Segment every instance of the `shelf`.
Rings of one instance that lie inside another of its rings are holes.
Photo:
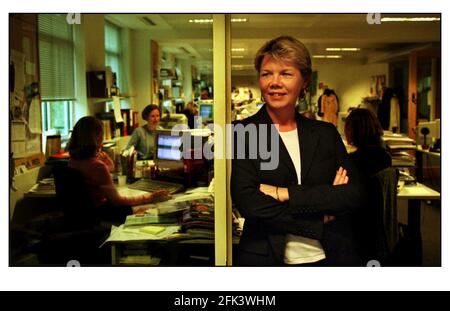
[[[377,102],[381,101],[381,98],[376,96],[373,96],[369,97],[364,97],[362,98],[363,102]]]
[[[113,97],[107,98],[90,97],[87,98],[91,100],[95,103],[103,103],[111,101],[113,101]],[[128,99],[132,97],[133,96],[118,96],[119,99]]]

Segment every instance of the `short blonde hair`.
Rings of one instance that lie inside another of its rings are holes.
[[[300,71],[306,83],[306,87],[308,87],[311,79],[312,70],[311,59],[309,52],[303,43],[291,36],[280,36],[265,43],[258,51],[255,57],[254,65],[256,70],[260,72],[262,61],[266,55],[273,57],[273,58],[294,64]]]

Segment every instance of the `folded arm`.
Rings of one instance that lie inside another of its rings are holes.
[[[321,237],[323,228],[323,223],[321,219],[308,219],[296,217],[297,212],[295,208],[286,203],[281,202],[259,191],[260,181],[255,167],[253,162],[249,160],[237,160],[233,160],[231,182],[231,193],[233,201],[245,219],[253,219],[258,221],[264,225],[268,232],[279,233],[289,233],[317,239]]]

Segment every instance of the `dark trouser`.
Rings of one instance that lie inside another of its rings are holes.
[[[324,267],[328,266],[326,258],[315,262],[314,262],[299,264],[285,264],[285,266],[290,267]]]
[[[281,266],[282,264],[277,261],[273,252],[269,247],[269,254],[259,254],[240,249],[238,250],[234,266]]]

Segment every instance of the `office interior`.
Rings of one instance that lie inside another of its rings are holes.
[[[218,135],[210,125],[223,126],[256,113],[262,104],[257,75],[253,63],[255,53],[264,42],[280,35],[292,35],[305,43],[312,56],[313,79],[305,100],[298,103],[297,110],[302,113],[310,111],[316,119],[327,121],[318,108],[318,99],[325,89],[333,89],[339,98],[338,115],[333,122],[345,142],[344,131],[345,118],[353,107],[363,107],[377,113],[382,105],[383,91],[392,89],[397,100],[396,124],[385,131],[384,142],[387,149],[399,156],[392,163],[401,173],[397,196],[397,222],[407,224],[414,223],[421,237],[402,264],[416,266],[441,266],[441,176],[440,143],[441,95],[441,14],[137,14],[9,14],[10,94],[10,125],[9,242],[10,266],[64,266],[74,264],[87,265],[76,256],[80,248],[86,247],[90,236],[64,231],[64,200],[57,196],[52,173],[54,167],[67,164],[67,153],[64,149],[76,121],[85,116],[94,116],[102,120],[104,128],[104,150],[114,158],[120,159],[133,131],[146,123],[139,115],[148,104],[158,105],[162,111],[160,124],[167,131],[159,134],[171,137],[170,129],[176,124],[188,125],[187,116],[182,112],[190,102],[201,118],[195,121],[202,145],[213,143],[215,152],[226,146],[226,135]],[[231,266],[244,220],[233,207],[229,192],[231,160],[218,157],[207,159],[203,156],[200,165],[192,164],[186,171],[186,160],[155,159],[134,162],[135,171],[121,171],[128,174],[125,187],[140,179],[153,178],[152,169],[157,165],[181,165],[178,183],[184,186],[180,195],[193,196],[192,200],[183,201],[183,207],[171,214],[175,224],[145,222],[141,219],[130,219],[130,226],[114,227],[103,243],[90,250],[103,252],[104,261],[96,264],[104,266]],[[197,207],[208,211],[208,223],[196,228],[183,224],[183,215]],[[408,249],[407,229],[398,233],[398,241]],[[170,205],[160,201],[159,212]],[[395,138],[401,138],[402,152]],[[146,230],[139,230],[139,220]]]

